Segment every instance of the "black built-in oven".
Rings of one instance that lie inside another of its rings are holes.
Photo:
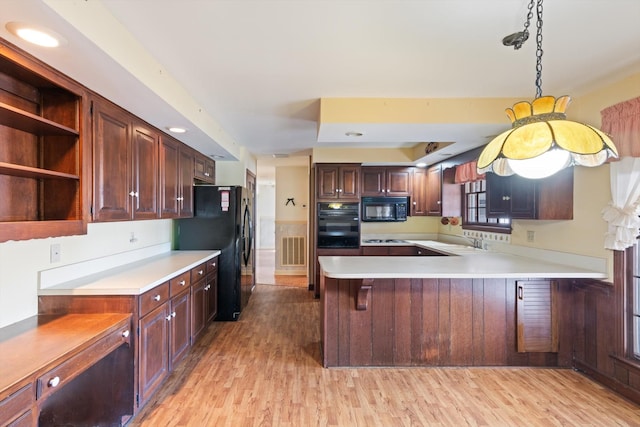
[[[359,203],[322,202],[318,203],[317,232],[317,248],[359,248],[360,240]]]

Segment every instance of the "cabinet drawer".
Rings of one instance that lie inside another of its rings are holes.
[[[169,284],[170,283],[166,282],[146,292],[140,296],[139,304],[140,304],[139,310],[140,312],[139,316],[141,317],[148,313],[152,310],[169,300]]]
[[[170,280],[170,294],[172,297],[179,294],[190,286],[192,281],[191,276],[189,270],[171,279]]]
[[[7,427],[32,427],[38,424],[35,418],[35,411],[29,410],[24,413],[12,422],[7,425]]]
[[[35,394],[32,383],[26,385],[0,402],[0,425],[3,426],[7,425],[10,421],[29,410],[35,401]]]
[[[191,283],[195,283],[205,277],[206,271],[206,263],[203,263],[198,266],[191,269]]]
[[[218,270],[218,257],[214,257],[206,262],[206,274],[211,273]]]
[[[123,344],[130,344],[131,335],[130,330],[130,320],[128,319],[118,325],[116,330],[115,330],[91,345],[87,348],[41,376],[37,380],[37,399],[43,399],[55,391],[61,388],[118,347]]]

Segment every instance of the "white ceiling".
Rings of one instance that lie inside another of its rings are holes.
[[[335,137],[329,142],[318,142],[319,99],[325,97],[429,98],[534,98],[535,45],[533,36],[519,51],[501,45],[502,37],[523,29],[527,1],[521,0],[0,0],[2,11],[0,36],[23,48],[162,129],[175,124],[190,128],[183,140],[206,154],[237,158],[242,146],[258,156],[305,153],[314,146],[346,146],[355,142]],[[640,70],[640,0],[547,0],[544,5],[543,93],[557,95],[578,95],[587,89]],[[504,122],[491,125],[425,125],[396,127],[378,124],[367,129],[358,146],[394,147],[412,145],[417,141],[452,141],[472,147],[488,142],[486,136],[510,127],[505,115]],[[6,31],[4,24],[10,21],[28,21],[54,29],[68,39],[68,44],[55,51],[29,46]]]

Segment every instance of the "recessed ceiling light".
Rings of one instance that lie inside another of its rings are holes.
[[[179,127],[169,127],[168,130],[173,133],[186,133],[187,130],[185,128]]]
[[[45,47],[57,47],[67,43],[66,39],[52,30],[35,25],[18,22],[10,22],[5,25],[8,31],[28,42]]]
[[[346,136],[351,137],[358,137],[363,136],[363,133],[359,132],[351,131],[349,131],[345,133]]]

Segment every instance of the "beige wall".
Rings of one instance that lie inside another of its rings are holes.
[[[276,219],[277,222],[288,221],[301,221],[306,222],[308,218],[309,207],[309,178],[308,167],[304,166],[282,166],[276,168],[276,199],[275,203]],[[295,202],[295,207],[292,203],[286,204],[288,198],[293,198]]]
[[[243,148],[239,150],[240,158],[238,161],[216,161],[216,169],[215,173],[216,177],[216,185],[222,185],[229,186],[233,185],[246,186],[246,170],[251,171],[255,176],[257,169],[257,162],[256,157],[245,149]]]

